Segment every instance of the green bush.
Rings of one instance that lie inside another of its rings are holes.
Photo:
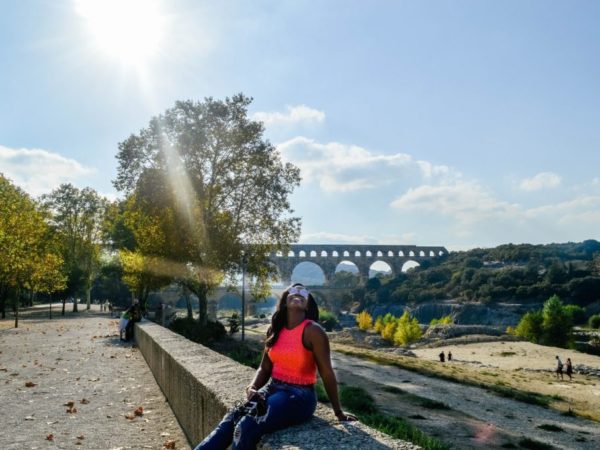
[[[197,320],[189,318],[177,318],[171,322],[169,328],[173,331],[183,336],[192,341],[204,344],[219,340],[226,336],[226,331],[224,326],[219,322],[208,321],[204,327]]]
[[[600,328],[600,314],[596,314],[594,315],[593,315],[589,318],[588,323],[589,327],[597,329],[598,328]]]
[[[334,314],[328,311],[324,310],[319,310],[319,322],[323,327],[327,331],[331,331],[339,325],[339,321]]]

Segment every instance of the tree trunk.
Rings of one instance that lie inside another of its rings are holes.
[[[208,285],[204,284],[186,284],[187,288],[198,297],[199,301],[199,316],[198,321],[201,326],[205,326],[208,320],[207,311],[207,306],[208,302],[207,295],[210,289]]]
[[[0,285],[0,314],[2,319],[6,319],[6,301],[8,289],[7,289],[6,285]]]
[[[89,310],[90,310],[91,306],[91,291],[92,287],[91,286],[86,289],[86,309]]]
[[[15,324],[15,328],[18,328],[19,312],[20,291],[18,288],[17,291],[16,295],[14,299],[14,308]]]
[[[62,302],[62,311],[61,315],[64,316],[65,314],[66,301],[66,297],[63,297]]]
[[[73,297],[73,312],[78,312],[78,299],[77,297]]]
[[[187,318],[189,319],[193,319],[193,313],[192,306],[191,297],[189,289],[186,288],[188,287],[183,286],[183,294],[186,301],[187,313]]]

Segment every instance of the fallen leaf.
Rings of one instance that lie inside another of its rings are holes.
[[[169,440],[164,443],[163,446],[166,449],[175,449],[175,445],[176,441],[174,440]]]
[[[51,433],[46,436],[46,440],[53,441],[54,439],[54,435]]]
[[[69,401],[65,403],[64,406],[73,407],[75,403],[73,402],[75,401]]]
[[[35,387],[36,385],[36,384],[30,381],[27,381],[25,384],[26,387]]]
[[[80,435],[82,436],[77,436],[77,440],[78,439],[82,440],[85,439],[84,435]]]
[[[80,403],[83,404],[89,404],[90,402],[90,401],[84,398],[80,400]]]
[[[142,407],[141,406],[137,408],[134,412],[135,415],[138,416],[143,416],[144,412]]]

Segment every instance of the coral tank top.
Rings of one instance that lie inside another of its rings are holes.
[[[268,354],[273,365],[272,372],[272,378],[288,383],[304,385],[310,385],[316,383],[317,378],[316,373],[317,368],[313,353],[305,348],[302,342],[304,328],[313,321],[306,319],[290,331],[284,327],[280,332],[279,336],[275,344],[269,349]]]

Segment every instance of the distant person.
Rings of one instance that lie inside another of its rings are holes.
[[[556,357],[557,364],[556,367],[556,378],[558,379],[560,375],[561,380],[563,380],[564,379],[563,374],[563,364],[558,355]]]
[[[318,322],[319,312],[314,298],[302,284],[294,284],[283,292],[271,321],[271,326],[268,331],[261,363],[251,383],[246,389],[246,402],[228,412],[218,426],[194,450],[225,450],[231,445],[232,450],[254,449],[262,435],[307,421],[313,416],[317,403],[315,390],[317,367],[335,414],[339,421],[352,421],[357,419],[353,416],[343,412],[339,401],[337,381],[331,364],[329,342],[327,335]]]
[[[445,362],[445,355],[443,351],[439,354],[440,363],[441,362]]]
[[[566,373],[569,377],[570,381],[572,381],[572,376],[573,370],[572,363],[570,358],[567,358],[566,363]]]
[[[447,360],[450,361],[452,360],[452,355],[451,351],[448,351],[448,353]]]

